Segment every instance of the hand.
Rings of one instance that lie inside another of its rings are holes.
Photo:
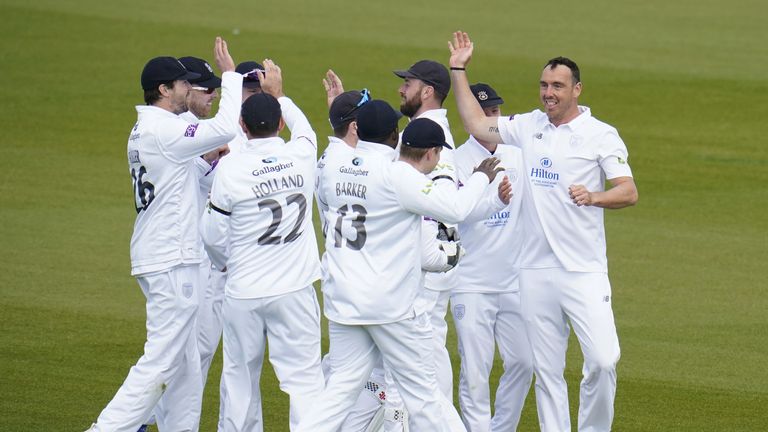
[[[473,172],[480,172],[486,175],[489,179],[489,183],[493,181],[497,173],[504,171],[504,168],[499,166],[500,160],[494,157],[489,157],[481,162],[479,166],[475,168]]]
[[[336,97],[343,93],[344,90],[341,79],[331,70],[329,69],[326,74],[326,78],[323,79],[323,84],[325,88],[327,96],[327,104],[329,108]]]
[[[284,96],[282,85],[281,68],[268,58],[263,61],[264,71],[256,70],[263,92],[270,94],[276,98]]]
[[[505,175],[502,181],[499,185],[498,190],[498,195],[500,199],[505,205],[509,204],[513,195],[511,182],[510,182],[508,177]]]
[[[213,165],[213,163],[229,153],[229,148],[227,144],[224,145],[205,154],[201,156],[209,165]]]
[[[215,41],[214,50],[214,58],[218,68],[222,73],[236,70],[235,67],[234,61],[230,55],[228,50],[227,43],[220,37],[216,37]]]
[[[449,41],[448,44],[451,55],[449,61],[449,67],[465,67],[470,62],[473,51],[473,44],[469,38],[467,32],[457,31],[453,33],[453,42]]]
[[[583,185],[570,185],[569,188],[569,194],[572,202],[578,206],[590,206],[594,203],[593,199],[592,192],[588,191]]]

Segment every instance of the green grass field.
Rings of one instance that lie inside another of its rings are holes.
[[[134,105],[142,103],[139,75],[146,60],[157,55],[196,55],[212,60],[213,37],[226,37],[235,60],[272,58],[283,67],[286,92],[305,110],[320,136],[330,134],[321,79],[329,66],[342,76],[347,88],[369,87],[375,96],[397,104],[399,80],[390,72],[427,57],[447,62],[447,40],[455,29],[467,30],[475,42],[475,57],[468,72],[471,80],[491,82],[506,100],[505,113],[528,111],[538,106],[537,82],[542,65],[551,57],[565,54],[580,63],[584,85],[582,101],[599,118],[617,127],[627,144],[641,199],[637,207],[607,214],[610,272],[622,351],[614,426],[616,431],[768,431],[768,373],[768,295],[765,264],[768,259],[768,144],[765,139],[768,51],[763,28],[768,12],[760,0],[713,1],[547,2],[488,1],[476,4],[456,1],[367,3],[338,1],[206,2],[0,0],[1,133],[0,138],[0,431],[82,431],[92,423],[141,354],[145,334],[143,297],[129,271],[128,244],[135,215],[125,157],[126,137],[135,120]],[[287,398],[279,390],[271,368],[265,364],[263,387],[266,431],[287,431]],[[206,392],[201,431],[215,431],[219,353]],[[572,340],[567,370],[574,419],[582,361],[579,346]],[[519,430],[537,430],[535,400],[530,393]],[[451,95],[447,103],[457,143],[465,139]],[[494,384],[502,368],[496,363]],[[455,333],[450,342],[455,355]]]

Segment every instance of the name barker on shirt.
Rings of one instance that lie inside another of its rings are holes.
[[[268,178],[258,183],[251,187],[252,191],[257,198],[261,198],[287,189],[294,189],[303,187],[304,183],[304,177],[300,174],[290,174],[272,178]],[[293,168],[295,162],[279,163],[273,166],[278,160],[273,157],[262,159],[266,165],[258,169],[252,171],[252,175],[258,177],[267,174],[278,173],[287,169]]]
[[[367,199],[366,195],[367,187],[366,185],[355,182],[335,182],[335,188],[336,196],[350,196],[363,199]],[[340,173],[356,177],[361,176],[367,177],[369,175],[369,171],[361,168],[356,168],[364,162],[361,157],[356,157],[352,160],[352,164],[356,167],[350,167],[342,165],[339,169]]]

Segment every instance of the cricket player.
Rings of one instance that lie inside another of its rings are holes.
[[[410,428],[416,431],[448,431],[449,413],[440,403],[441,398],[435,376],[428,312],[416,308],[416,300],[422,281],[419,241],[422,215],[426,214],[457,223],[470,213],[495,175],[497,162],[492,159],[484,162],[462,191],[434,187],[425,174],[433,170],[439,159],[440,148],[447,146],[441,127],[429,119],[421,119],[411,123],[404,133],[400,161],[392,162],[398,138],[397,115],[385,101],[372,101],[361,107],[357,117],[359,142],[352,157],[328,158],[318,189],[318,201],[325,203],[332,218],[325,224],[327,278],[323,286],[325,313],[329,321],[330,352],[328,359],[332,371],[325,390],[299,425],[298,431],[337,431],[379,357],[392,372],[411,417]]]
[[[316,136],[307,119],[295,104],[283,94],[280,68],[269,60],[264,60],[265,71],[260,73],[263,93],[253,95],[243,103],[241,121],[248,138],[235,157],[223,158],[217,169],[208,210],[201,219],[203,240],[214,264],[228,273],[223,310],[224,322],[224,363],[223,378],[227,390],[221,431],[263,431],[259,385],[265,347],[269,343],[269,356],[282,390],[290,395],[290,430],[294,430],[325,385],[320,362],[320,311],[312,283],[320,278],[320,267],[311,213],[316,159]],[[292,130],[291,140],[286,143],[277,135],[285,124]]]
[[[520,276],[521,306],[533,352],[537,403],[540,426],[542,431],[571,431],[567,390],[563,375],[569,333],[572,325],[584,355],[578,422],[579,431],[607,431],[611,429],[616,383],[616,365],[621,355],[611,304],[611,286],[608,280],[603,209],[617,209],[633,205],[638,201],[638,194],[627,159],[628,152],[616,129],[594,118],[589,108],[577,105],[582,89],[579,67],[570,59],[558,57],[548,61],[541,73],[539,87],[543,109],[516,116],[487,118],[469,88],[466,69],[473,52],[472,42],[465,32],[455,32],[449,45],[451,73],[460,116],[466,129],[477,139],[514,145],[522,149],[526,192],[523,202],[524,240]],[[605,191],[606,180],[612,185]]]
[[[448,183],[447,187],[458,188],[453,153],[455,146],[447,118],[447,111],[442,105],[450,90],[450,76],[444,65],[431,60],[422,60],[415,63],[407,70],[394,71],[395,75],[403,79],[399,92],[401,99],[400,111],[410,119],[427,118],[439,124],[443,130],[448,146],[440,155],[440,161],[429,175],[431,179],[437,183]],[[422,292],[420,301],[424,302],[429,311],[434,335],[434,342],[436,369],[439,387],[449,401],[453,401],[453,374],[449,354],[446,347],[447,331],[446,316],[451,290],[456,286],[455,270],[446,272],[428,272],[425,277],[425,288]],[[422,231],[424,251],[432,251],[438,249],[439,225],[437,221],[426,217]]]
[[[361,390],[357,400],[348,414],[341,428],[343,432],[370,432],[384,430],[388,432],[408,431],[407,414],[395,386],[387,386],[383,363],[378,363],[374,368],[368,380]],[[317,177],[322,176],[326,161],[338,157],[338,153],[351,156],[358,141],[356,116],[360,108],[371,100],[367,89],[344,92],[342,80],[330,69],[323,80],[329,106],[329,119],[335,135],[329,138],[329,145],[318,162]],[[457,243],[450,242],[440,242],[437,247],[429,251],[422,251],[422,271],[448,271],[456,265],[464,252]],[[325,227],[325,215],[328,208],[322,201],[318,201],[322,222]],[[326,380],[330,377],[327,356],[323,361]],[[393,398],[398,402],[392,406],[385,403]],[[433,247],[432,242],[427,242],[428,246]]]
[[[219,111],[214,118],[191,124],[178,116],[187,110],[187,99],[190,86],[188,80],[198,78],[173,57],[156,57],[145,65],[141,78],[146,106],[137,106],[138,119],[129,136],[127,149],[128,165],[131,174],[137,215],[130,247],[132,270],[147,300],[147,339],[142,356],[131,370],[123,384],[89,430],[135,432],[149,416],[162,395],[171,402],[156,411],[159,430],[198,430],[202,390],[199,352],[197,346],[195,324],[199,290],[202,286],[199,268],[203,258],[198,226],[199,184],[195,161],[199,156],[215,149],[233,138],[236,132],[239,108],[239,92],[242,76],[234,73],[234,63],[223,40],[217,37],[213,55],[222,74],[222,98]]]
[[[499,158],[516,195],[509,204],[489,217],[472,220],[468,218],[457,226],[467,254],[456,271],[458,284],[452,293],[451,300],[461,362],[458,392],[462,418],[469,432],[516,431],[525,399],[530,388],[533,372],[531,351],[520,306],[519,273],[524,231],[521,220],[521,201],[524,197],[522,152],[518,148],[481,140],[471,137],[455,150],[455,158],[459,182],[466,181],[475,166],[485,158],[492,156]],[[479,83],[469,87],[487,117],[496,118],[500,116],[500,106],[504,101],[490,85]],[[503,361],[504,371],[500,379],[496,394],[494,414],[491,418],[489,378],[497,345]]]
[[[200,290],[200,299],[197,322],[198,334],[198,347],[200,351],[203,388],[205,386],[210,365],[219,343],[222,331],[222,323],[221,310],[226,274],[212,267],[210,260],[205,253],[201,269],[203,280],[207,281],[205,290]],[[221,87],[221,79],[214,74],[213,70],[205,60],[194,57],[183,57],[178,60],[189,70],[199,74],[199,78],[190,81],[191,87],[188,97],[188,111],[180,115],[192,121],[203,118],[207,118],[210,114],[212,104],[218,96],[217,89]],[[202,208],[208,199],[215,172],[215,168],[220,158],[228,153],[228,146],[225,145],[201,156],[195,160],[200,178],[200,199],[201,207],[200,214],[204,213]]]

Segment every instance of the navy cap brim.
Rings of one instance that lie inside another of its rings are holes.
[[[498,98],[489,99],[482,101],[479,102],[481,107],[484,108],[496,106],[501,105],[505,102],[502,98],[498,97]]]
[[[407,78],[411,78],[422,79],[417,76],[411,72],[406,70],[397,70],[392,72],[399,77],[404,79]]]
[[[188,81],[196,79],[201,77],[201,75],[197,73],[189,71],[188,70],[185,74],[179,77],[174,79],[175,80],[186,80]]]
[[[200,87],[213,88],[220,88],[221,86],[222,81],[219,77],[214,76],[209,79],[204,81],[200,81],[192,83],[192,85]]]

